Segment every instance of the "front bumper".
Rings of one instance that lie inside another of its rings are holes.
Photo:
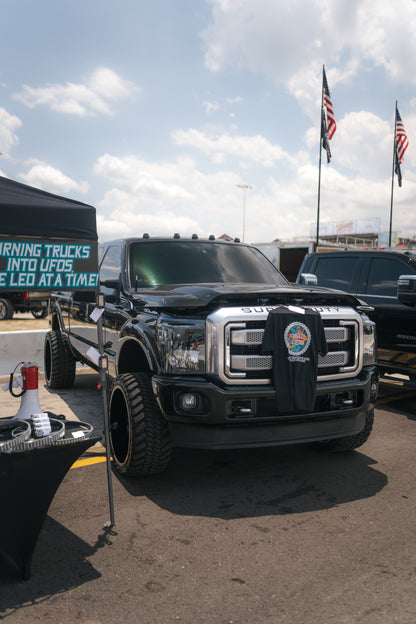
[[[211,449],[268,446],[324,440],[356,434],[363,429],[367,412],[376,398],[378,377],[376,367],[366,367],[357,378],[344,380],[318,383],[314,409],[311,413],[293,414],[277,414],[275,392],[272,386],[260,386],[222,387],[204,378],[189,377],[185,385],[184,377],[153,376],[153,388],[161,410],[169,425],[173,442],[179,446],[194,447]],[[193,394],[199,398],[194,409],[187,410],[180,407],[180,400],[182,394]]]

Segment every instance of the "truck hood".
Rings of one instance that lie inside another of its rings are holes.
[[[150,289],[140,289],[130,292],[136,307],[159,308],[202,308],[223,305],[273,305],[291,303],[299,305],[335,306],[350,306],[355,307],[361,303],[358,299],[347,293],[322,287],[312,287],[295,284],[290,284],[283,286],[259,284],[204,284],[202,285],[177,285],[157,287]]]

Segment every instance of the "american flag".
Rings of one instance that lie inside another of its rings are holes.
[[[322,106],[321,117],[321,134],[322,146],[325,150],[327,155],[327,163],[329,163],[331,159],[331,154],[329,142],[324,109]]]
[[[402,177],[398,154],[397,147],[396,145],[395,150],[395,173],[397,174],[398,180],[398,186],[401,187],[402,185]]]
[[[327,112],[327,131],[328,139],[332,139],[333,136],[336,130],[336,124],[332,102],[327,81],[326,76],[325,70],[323,67],[323,102]]]
[[[396,104],[396,142],[398,161],[400,165],[403,161],[403,157],[406,150],[408,146],[408,140],[401,117],[398,110],[397,105]]]

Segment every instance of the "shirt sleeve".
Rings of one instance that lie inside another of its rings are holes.
[[[328,347],[326,339],[324,325],[321,317],[319,317],[320,323],[320,342],[319,353],[323,356],[325,356],[328,352]]]
[[[261,349],[261,354],[269,354],[273,352],[275,347],[274,342],[274,323],[271,315],[269,314],[266,322]]]

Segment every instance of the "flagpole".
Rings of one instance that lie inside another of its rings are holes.
[[[392,224],[393,202],[394,180],[395,167],[396,151],[396,139],[397,117],[397,99],[395,104],[394,125],[394,130],[393,153],[392,171],[391,192],[391,199],[390,212],[389,235],[389,248],[391,247],[392,237]]]
[[[319,153],[319,163],[318,186],[318,197],[317,212],[316,235],[316,251],[319,245],[319,233],[320,211],[320,198],[321,176],[321,163],[322,157],[321,159],[322,151],[322,125],[323,103],[323,95],[324,85],[323,81],[324,73],[324,66],[323,64],[322,79],[321,99],[320,120],[320,133],[319,146],[320,144]]]

